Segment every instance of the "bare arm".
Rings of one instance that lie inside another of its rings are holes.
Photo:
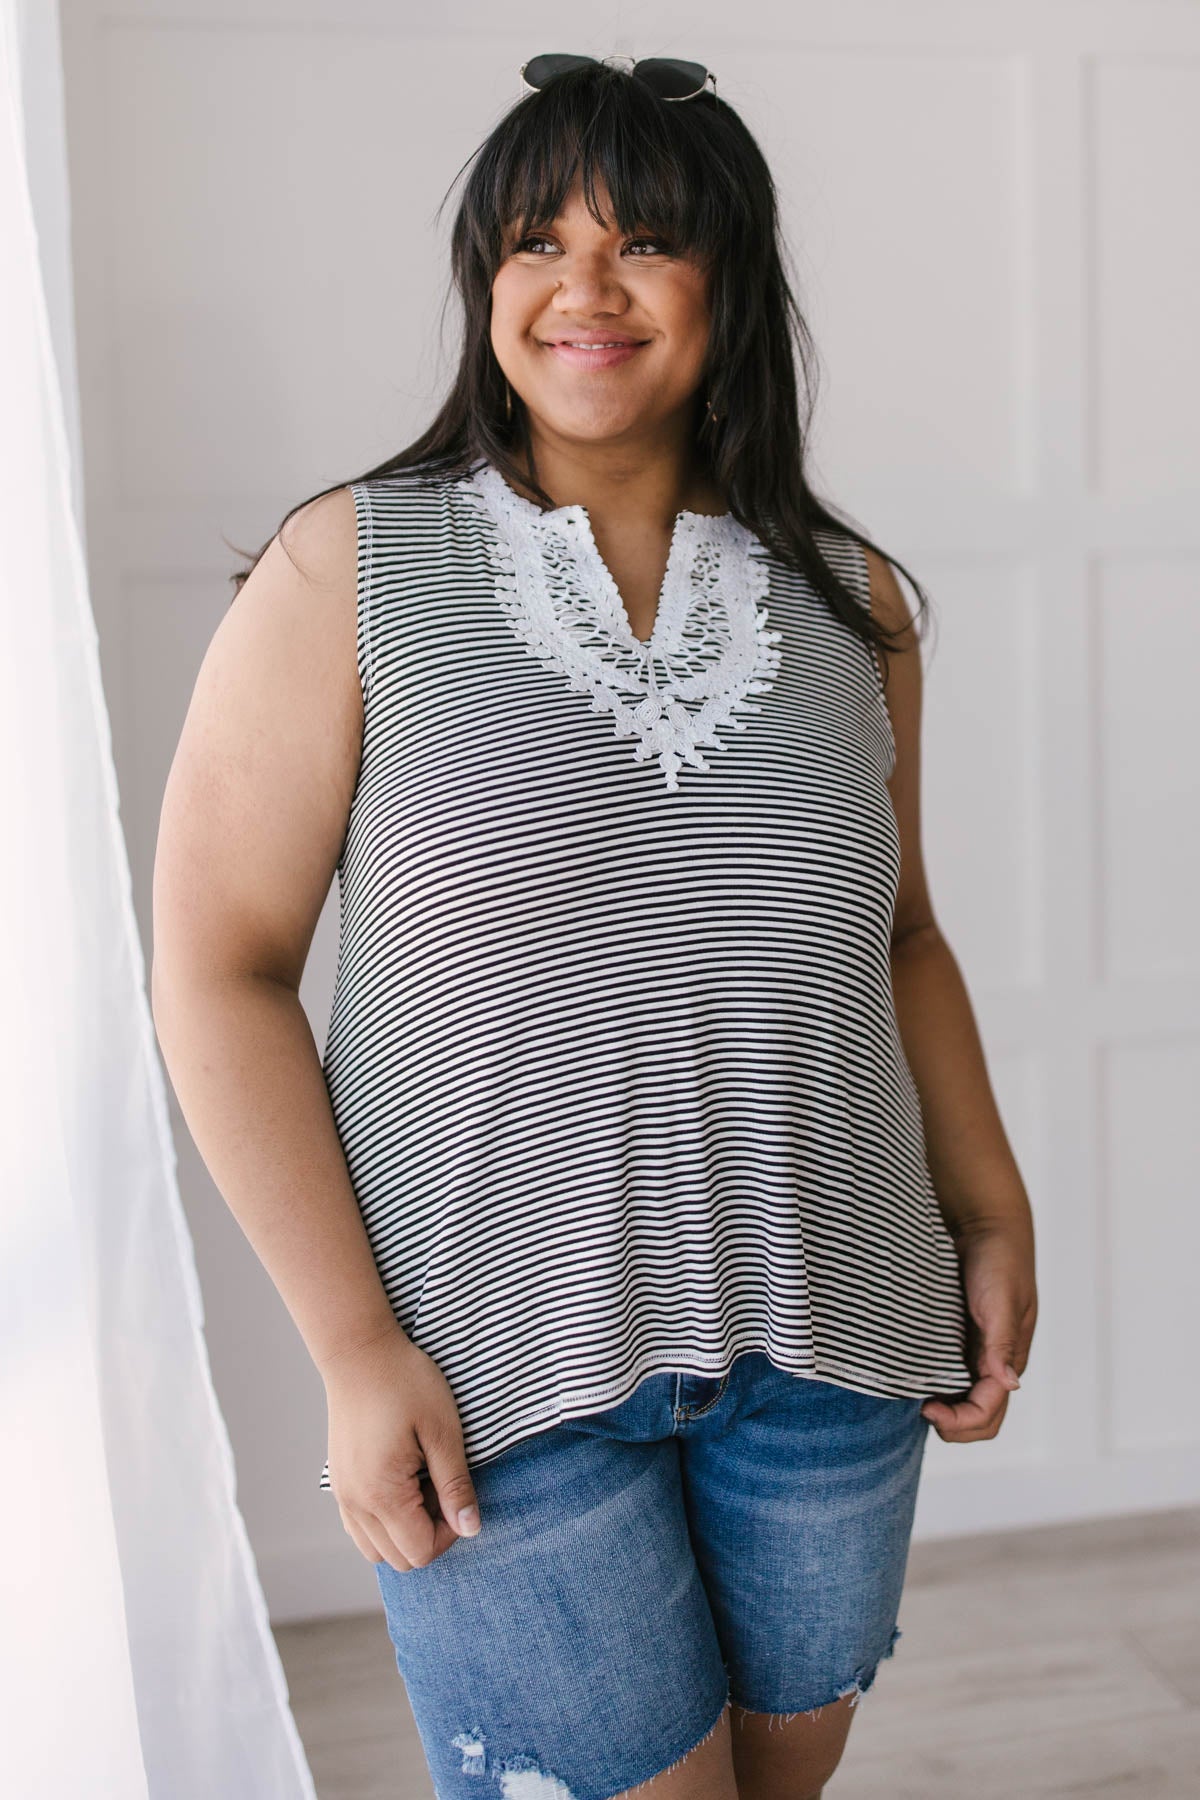
[[[920,1095],[931,1171],[941,1211],[954,1234],[981,1221],[1029,1226],[1026,1192],[993,1097],[980,1038],[962,974],[934,916],[923,862],[920,809],[920,735],[922,675],[918,641],[904,596],[890,567],[870,551],[872,608],[881,623],[905,633],[905,650],[890,656],[886,699],[897,749],[896,764],[889,786],[901,841],[901,868],[892,935],[893,988],[903,1045]]]
[[[346,1528],[366,1558],[407,1569],[439,1556],[456,1537],[450,1525],[474,1499],[454,1397],[437,1367],[402,1331],[382,1286],[349,1175],[316,1046],[299,995],[301,975],[343,842],[362,751],[363,705],[356,658],[357,531],[352,495],[345,487],[308,505],[284,528],[289,551],[274,539],[220,623],[202,664],[166,787],[155,861],[152,1007],[160,1044],[184,1117],[215,1183],[282,1297],[324,1379],[330,1404],[330,1478]],[[429,1482],[444,1516],[430,1515]]]
[[[182,1111],[207,1168],[280,1293],[317,1367],[395,1322],[372,1257],[336,1130],[315,1043],[299,997],[299,983],[318,918],[330,888],[356,778],[363,721],[355,649],[355,523],[351,495],[344,488],[298,514],[286,536],[299,570],[275,539],[222,619],[204,659],[166,786],[154,869],[152,1003],[158,1037]]]
[[[901,867],[892,935],[892,980],[900,1035],[920,1098],[930,1170],[939,1206],[964,1261],[973,1316],[983,1338],[999,1355],[981,1355],[980,1368],[1025,1367],[1036,1316],[1033,1221],[1028,1197],[993,1096],[980,1037],[963,977],[933,912],[922,855],[920,805],[920,734],[923,671],[913,619],[893,570],[869,550],[872,612],[889,628],[903,632],[903,649],[890,655],[886,700],[896,743],[896,764],[889,786],[901,844]],[[945,1407],[928,1415],[940,1421],[954,1409]],[[972,1257],[969,1246],[986,1242],[987,1250]],[[961,1436],[993,1435],[973,1427]]]

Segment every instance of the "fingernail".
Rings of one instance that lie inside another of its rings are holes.
[[[1020,1387],[1020,1380],[1011,1364],[1005,1364],[1005,1369],[1014,1387]]]
[[[481,1528],[481,1520],[478,1508],[472,1505],[461,1510],[457,1516],[457,1529],[462,1536],[475,1536]]]

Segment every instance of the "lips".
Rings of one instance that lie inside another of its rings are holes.
[[[557,358],[570,366],[582,369],[603,369],[617,366],[627,361],[643,346],[642,342],[624,334],[617,334],[607,337],[599,333],[581,333],[577,339],[546,340],[546,345]]]
[[[631,334],[616,330],[580,330],[572,332],[563,332],[558,339],[545,341],[555,345],[562,343],[590,347],[614,344],[627,345],[637,345],[640,341]]]

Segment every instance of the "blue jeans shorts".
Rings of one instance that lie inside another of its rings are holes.
[[[455,1542],[430,1564],[400,1572],[384,1561],[375,1565],[391,1639],[439,1800],[505,1800],[531,1786],[504,1778],[529,1771],[549,1780],[557,1800],[605,1800],[666,1770],[713,1732],[727,1705],[784,1716],[817,1709],[849,1693],[855,1705],[901,1634],[896,1625],[927,1432],[919,1398],[874,1397],[780,1369],[761,1351],[742,1352],[720,1378],[668,1370],[649,1375],[621,1405],[534,1434],[471,1470],[482,1517],[481,1533]]]

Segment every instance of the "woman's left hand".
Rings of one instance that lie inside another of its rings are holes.
[[[969,1317],[968,1333],[976,1342],[967,1352],[977,1378],[965,1398],[952,1402],[931,1398],[920,1409],[945,1442],[968,1442],[996,1437],[1006,1412],[1010,1392],[1020,1386],[1019,1377],[1026,1367],[1038,1309],[1032,1238],[1029,1230],[1001,1224],[960,1227],[955,1236]]]

